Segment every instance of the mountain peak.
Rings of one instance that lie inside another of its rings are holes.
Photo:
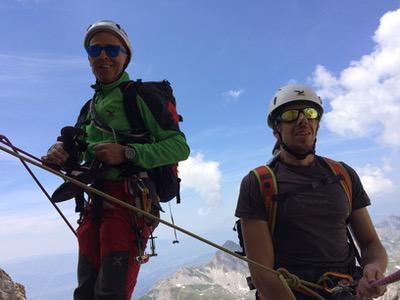
[[[237,251],[241,251],[241,250],[240,246],[236,243],[230,240],[228,240],[223,244],[222,248],[223,247],[229,250],[234,252]]]
[[[178,299],[178,294],[180,299],[199,299],[197,295],[202,295],[202,299],[244,299],[242,300],[254,299],[254,292],[250,292],[246,282],[246,278],[249,274],[247,263],[220,250],[212,257],[210,262],[197,267],[184,267],[168,278],[162,280],[151,289],[148,294],[138,299],[141,300],[156,300]],[[240,250],[240,247],[232,241],[227,240],[222,246],[232,251]]]
[[[383,221],[377,224],[376,223],[376,228],[381,229],[399,230],[400,232],[400,216],[390,215]]]

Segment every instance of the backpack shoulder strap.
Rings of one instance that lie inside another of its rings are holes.
[[[130,80],[121,84],[120,88],[123,94],[123,103],[125,112],[128,120],[132,128],[139,131],[146,131],[145,128],[144,123],[140,115],[139,110],[137,104],[137,98],[139,86],[138,82]]]
[[[273,234],[275,228],[277,205],[277,201],[275,201],[274,196],[278,194],[278,188],[276,178],[274,173],[270,167],[266,165],[262,165],[252,170],[256,177],[258,181],[261,194],[263,198],[265,207],[268,215],[268,224],[271,234]]]
[[[338,175],[341,177],[340,184],[345,192],[349,203],[349,214],[351,213],[352,209],[352,183],[348,172],[345,167],[341,163],[331,159],[330,158],[322,157],[325,162],[333,173],[334,175]]]
[[[89,112],[90,106],[90,102],[91,104],[92,99],[89,99],[82,107],[79,114],[76,122],[75,127],[79,127],[85,123],[87,116],[87,115]]]
[[[182,117],[176,112],[176,102],[169,82],[165,80],[158,82],[142,82],[140,78],[135,81],[131,81],[125,82],[120,85],[120,88],[123,94],[125,111],[132,128],[139,128],[143,131],[147,131],[142,117],[140,113],[137,96],[139,95],[148,107],[158,123],[163,129],[170,130],[180,131],[178,122],[182,121]],[[135,105],[132,105],[132,101],[134,101]]]
[[[352,183],[351,179],[347,170],[342,163],[336,161],[325,157],[322,157],[325,162],[329,167],[334,174],[334,175],[338,175],[341,177],[340,184],[345,192],[349,203],[349,211],[348,215],[350,216],[352,209]],[[346,229],[348,240],[354,251],[357,262],[361,265],[362,263],[360,252],[355,243],[354,238],[349,226],[347,224]]]

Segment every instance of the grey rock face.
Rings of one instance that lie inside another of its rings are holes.
[[[383,244],[388,253],[389,261],[388,268],[386,273],[388,274],[398,270],[400,267],[400,216],[390,216],[381,223],[376,224],[376,229]],[[388,286],[387,291],[385,295],[376,299],[383,300],[400,300],[400,282],[392,284]]]
[[[254,300],[254,292],[250,292],[247,286],[246,280],[246,276],[249,276],[249,271],[246,263],[221,251],[217,251],[209,262],[197,267],[185,267],[178,270],[175,274],[160,281],[147,294],[138,300],[173,300],[177,299],[188,300],[204,299],[211,300],[231,300],[250,299]],[[386,274],[396,271],[400,266],[400,217],[396,216],[390,216],[384,221],[376,225],[376,229],[389,255],[389,265]],[[400,283],[398,282],[388,286],[387,292],[384,296],[379,298],[379,300],[400,300]],[[240,250],[238,245],[232,241],[228,241],[222,246],[232,251],[236,251]]]
[[[25,290],[24,286],[18,283],[14,283],[11,278],[4,270],[0,269],[0,300],[26,300],[25,291]]]
[[[236,258],[221,251],[217,251],[215,255],[209,263],[196,267],[183,267],[170,277],[164,279],[154,286],[147,295],[143,296],[138,300],[170,300],[174,299],[191,300],[203,299],[212,300],[254,300],[254,292],[249,291],[246,281],[246,276],[248,276],[248,269],[246,263]],[[239,250],[237,245],[233,242],[229,241],[224,244],[224,247],[232,251]]]

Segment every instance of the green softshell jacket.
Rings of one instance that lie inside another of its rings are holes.
[[[143,144],[133,143],[127,143],[124,138],[105,131],[96,126],[90,119],[90,112],[85,116],[86,120],[81,126],[87,134],[86,141],[89,147],[83,156],[83,160],[89,162],[93,159],[93,149],[95,145],[102,143],[119,143],[129,145],[135,149],[136,155],[131,163],[138,166],[148,169],[160,166],[172,164],[187,159],[189,155],[190,151],[183,133],[179,130],[178,126],[172,126],[172,122],[165,122],[165,115],[170,113],[166,108],[161,112],[152,112],[144,99],[138,95],[137,100],[139,112],[145,127],[149,132],[152,137],[152,143]],[[129,76],[125,71],[118,80],[109,84],[96,83],[93,87],[95,88],[95,94],[93,98],[93,102],[95,111],[106,124],[112,128],[121,131],[126,131],[130,129],[130,124],[125,113],[123,102],[123,94],[119,86],[122,83],[130,80]],[[104,179],[113,180],[122,179],[120,175],[120,171],[117,166],[110,168]],[[136,105],[133,101],[131,105]]]

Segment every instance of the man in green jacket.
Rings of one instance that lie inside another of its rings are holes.
[[[86,116],[80,116],[80,126],[85,132],[85,140],[88,146],[82,155],[83,161],[90,163],[95,159],[108,167],[96,185],[104,192],[133,205],[141,195],[132,193],[132,189],[127,188],[132,182],[132,174],[128,178],[120,166],[127,166],[144,170],[171,164],[187,159],[190,151],[183,134],[179,129],[175,110],[169,106],[160,108],[155,111],[145,100],[138,95],[136,100],[138,109],[146,131],[150,133],[152,143],[136,143],[118,132],[134,132],[124,110],[123,95],[120,85],[130,80],[125,70],[132,57],[132,48],[126,32],[116,22],[104,20],[95,23],[88,28],[84,41],[84,45],[88,55],[89,62],[97,82],[92,86],[95,90],[90,111]],[[148,238],[153,229],[151,222],[126,209],[95,198],[88,201],[77,232],[79,245],[78,286],[74,293],[74,300],[119,300],[130,300],[134,288],[140,265],[138,258],[143,252]],[[62,142],[56,142],[43,158],[45,163],[61,166],[67,162],[69,155],[65,150]],[[149,181],[147,173],[142,171],[133,176],[137,180]],[[105,130],[96,122],[97,117],[109,130]]]

